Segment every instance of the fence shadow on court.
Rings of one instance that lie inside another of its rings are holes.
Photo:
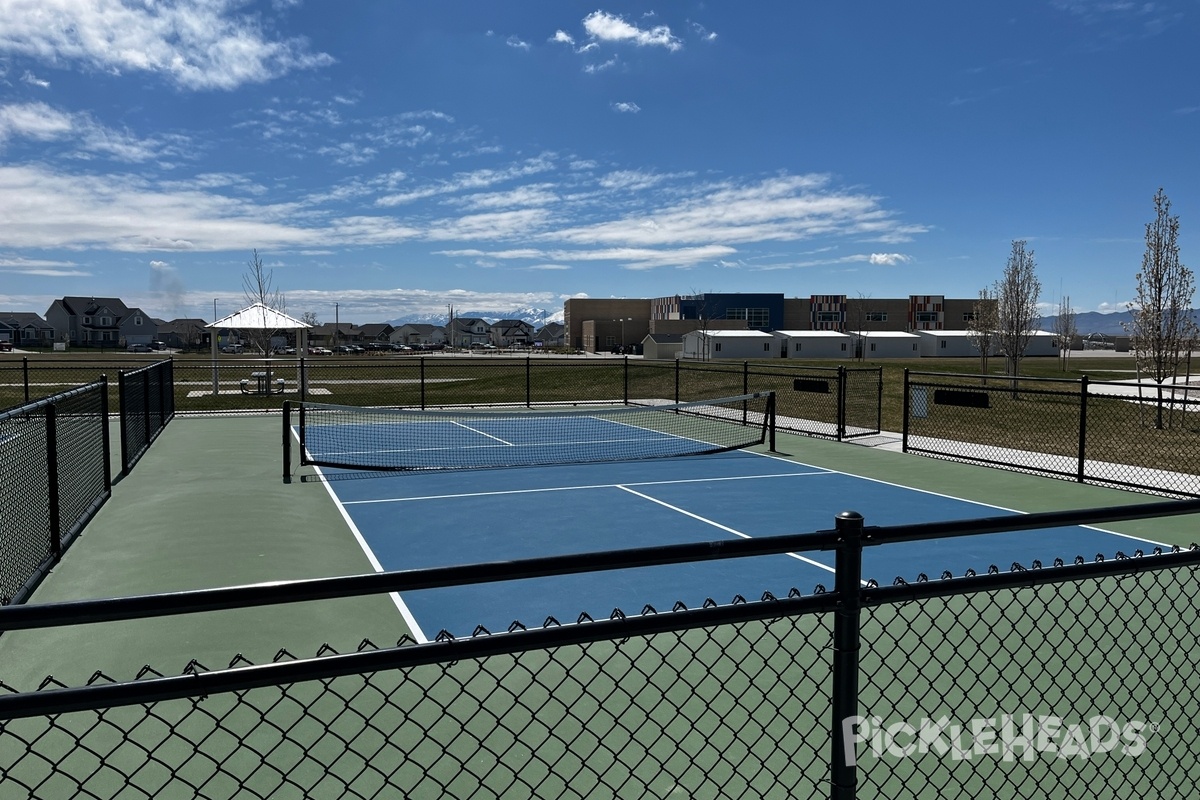
[[[214,672],[194,663],[182,677],[147,670],[127,683],[98,674],[87,687],[63,687],[50,678],[36,692],[0,685],[0,768],[7,783],[37,796],[358,797],[528,797],[667,796],[893,798],[981,795],[1076,797],[1186,796],[1199,779],[1200,699],[1190,690],[1200,659],[1196,625],[1200,548],[1031,565],[882,586],[860,580],[863,548],[895,542],[1196,513],[1200,500],[875,528],[854,513],[841,514],[832,530],[786,536],[692,544],[120,599],[0,608],[0,627],[24,629],[561,574],[788,552],[835,551],[835,586],[695,607],[616,612],[608,619],[547,620],[535,626],[380,648],[366,641],[355,654],[324,650],[308,660],[281,653],[272,664],[233,663]]]

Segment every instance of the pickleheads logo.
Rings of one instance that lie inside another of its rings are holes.
[[[880,717],[847,717],[842,722],[843,742],[847,766],[856,766],[861,745],[870,745],[863,751],[876,758],[891,757],[902,759],[931,753],[958,761],[992,756],[1010,762],[1018,760],[1032,761],[1040,755],[1068,759],[1087,759],[1104,755],[1137,757],[1146,750],[1146,736],[1158,732],[1157,724],[1135,720],[1122,722],[1101,714],[1074,723],[1057,716],[1020,713],[973,719],[965,724],[953,721],[946,716],[909,721],[886,722]]]

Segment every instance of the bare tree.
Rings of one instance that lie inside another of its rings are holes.
[[[1078,333],[1075,312],[1071,306],[1069,296],[1062,296],[1053,328],[1059,348],[1059,354],[1060,368],[1065,372],[1069,365],[1071,349],[1074,340]]]
[[[855,360],[864,361],[867,348],[871,317],[869,307],[871,296],[860,292],[855,300],[847,302],[846,330],[855,333]]]
[[[317,312],[311,310],[303,312],[300,319],[307,325],[314,327],[321,325]]]
[[[996,340],[1001,351],[1006,357],[1006,373],[1014,378],[1019,375],[1020,365],[1038,319],[1038,301],[1042,285],[1036,276],[1036,264],[1033,251],[1026,248],[1025,240],[1014,240],[1003,276],[994,286],[998,322]]]
[[[1158,385],[1156,428],[1164,428],[1162,383],[1177,375],[1197,336],[1197,327],[1190,308],[1195,289],[1193,273],[1180,262],[1178,241],[1179,217],[1170,215],[1170,201],[1160,187],[1154,198],[1156,217],[1145,228],[1146,247],[1141,270],[1136,276],[1138,284],[1135,300],[1128,305],[1133,319],[1128,326],[1139,375],[1146,374]]]
[[[973,306],[971,317],[967,323],[968,339],[979,351],[981,375],[986,376],[991,353],[996,344],[999,325],[996,298],[991,290],[984,288],[979,291],[979,296]]]
[[[286,301],[283,292],[273,286],[273,272],[265,268],[261,258],[255,249],[242,280],[245,300],[249,306],[260,304],[263,308],[262,321],[260,329],[252,329],[245,332],[253,347],[266,355],[270,355],[272,338],[279,332],[270,328],[266,309],[271,309],[282,313],[286,313]]]

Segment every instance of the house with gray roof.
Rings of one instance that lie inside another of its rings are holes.
[[[157,339],[157,323],[139,308],[128,308],[119,298],[69,297],[54,300],[45,315],[45,320],[54,329],[57,339],[78,347],[122,347],[128,344],[150,344]]]
[[[50,347],[55,337],[55,330],[40,315],[30,312],[0,312],[0,341],[7,342],[16,347]]]

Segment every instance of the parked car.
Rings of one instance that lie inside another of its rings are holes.
[[[140,343],[132,343],[127,346],[127,352],[134,353],[148,353],[152,351],[149,345]]]
[[[13,343],[9,340],[0,340],[0,352],[11,352],[13,349]]]
[[[309,355],[327,355],[332,354],[332,351],[324,347],[317,346],[309,348]]]
[[[228,354],[243,354],[243,346],[239,344],[233,344],[231,345],[227,345],[221,348],[221,352]]]

